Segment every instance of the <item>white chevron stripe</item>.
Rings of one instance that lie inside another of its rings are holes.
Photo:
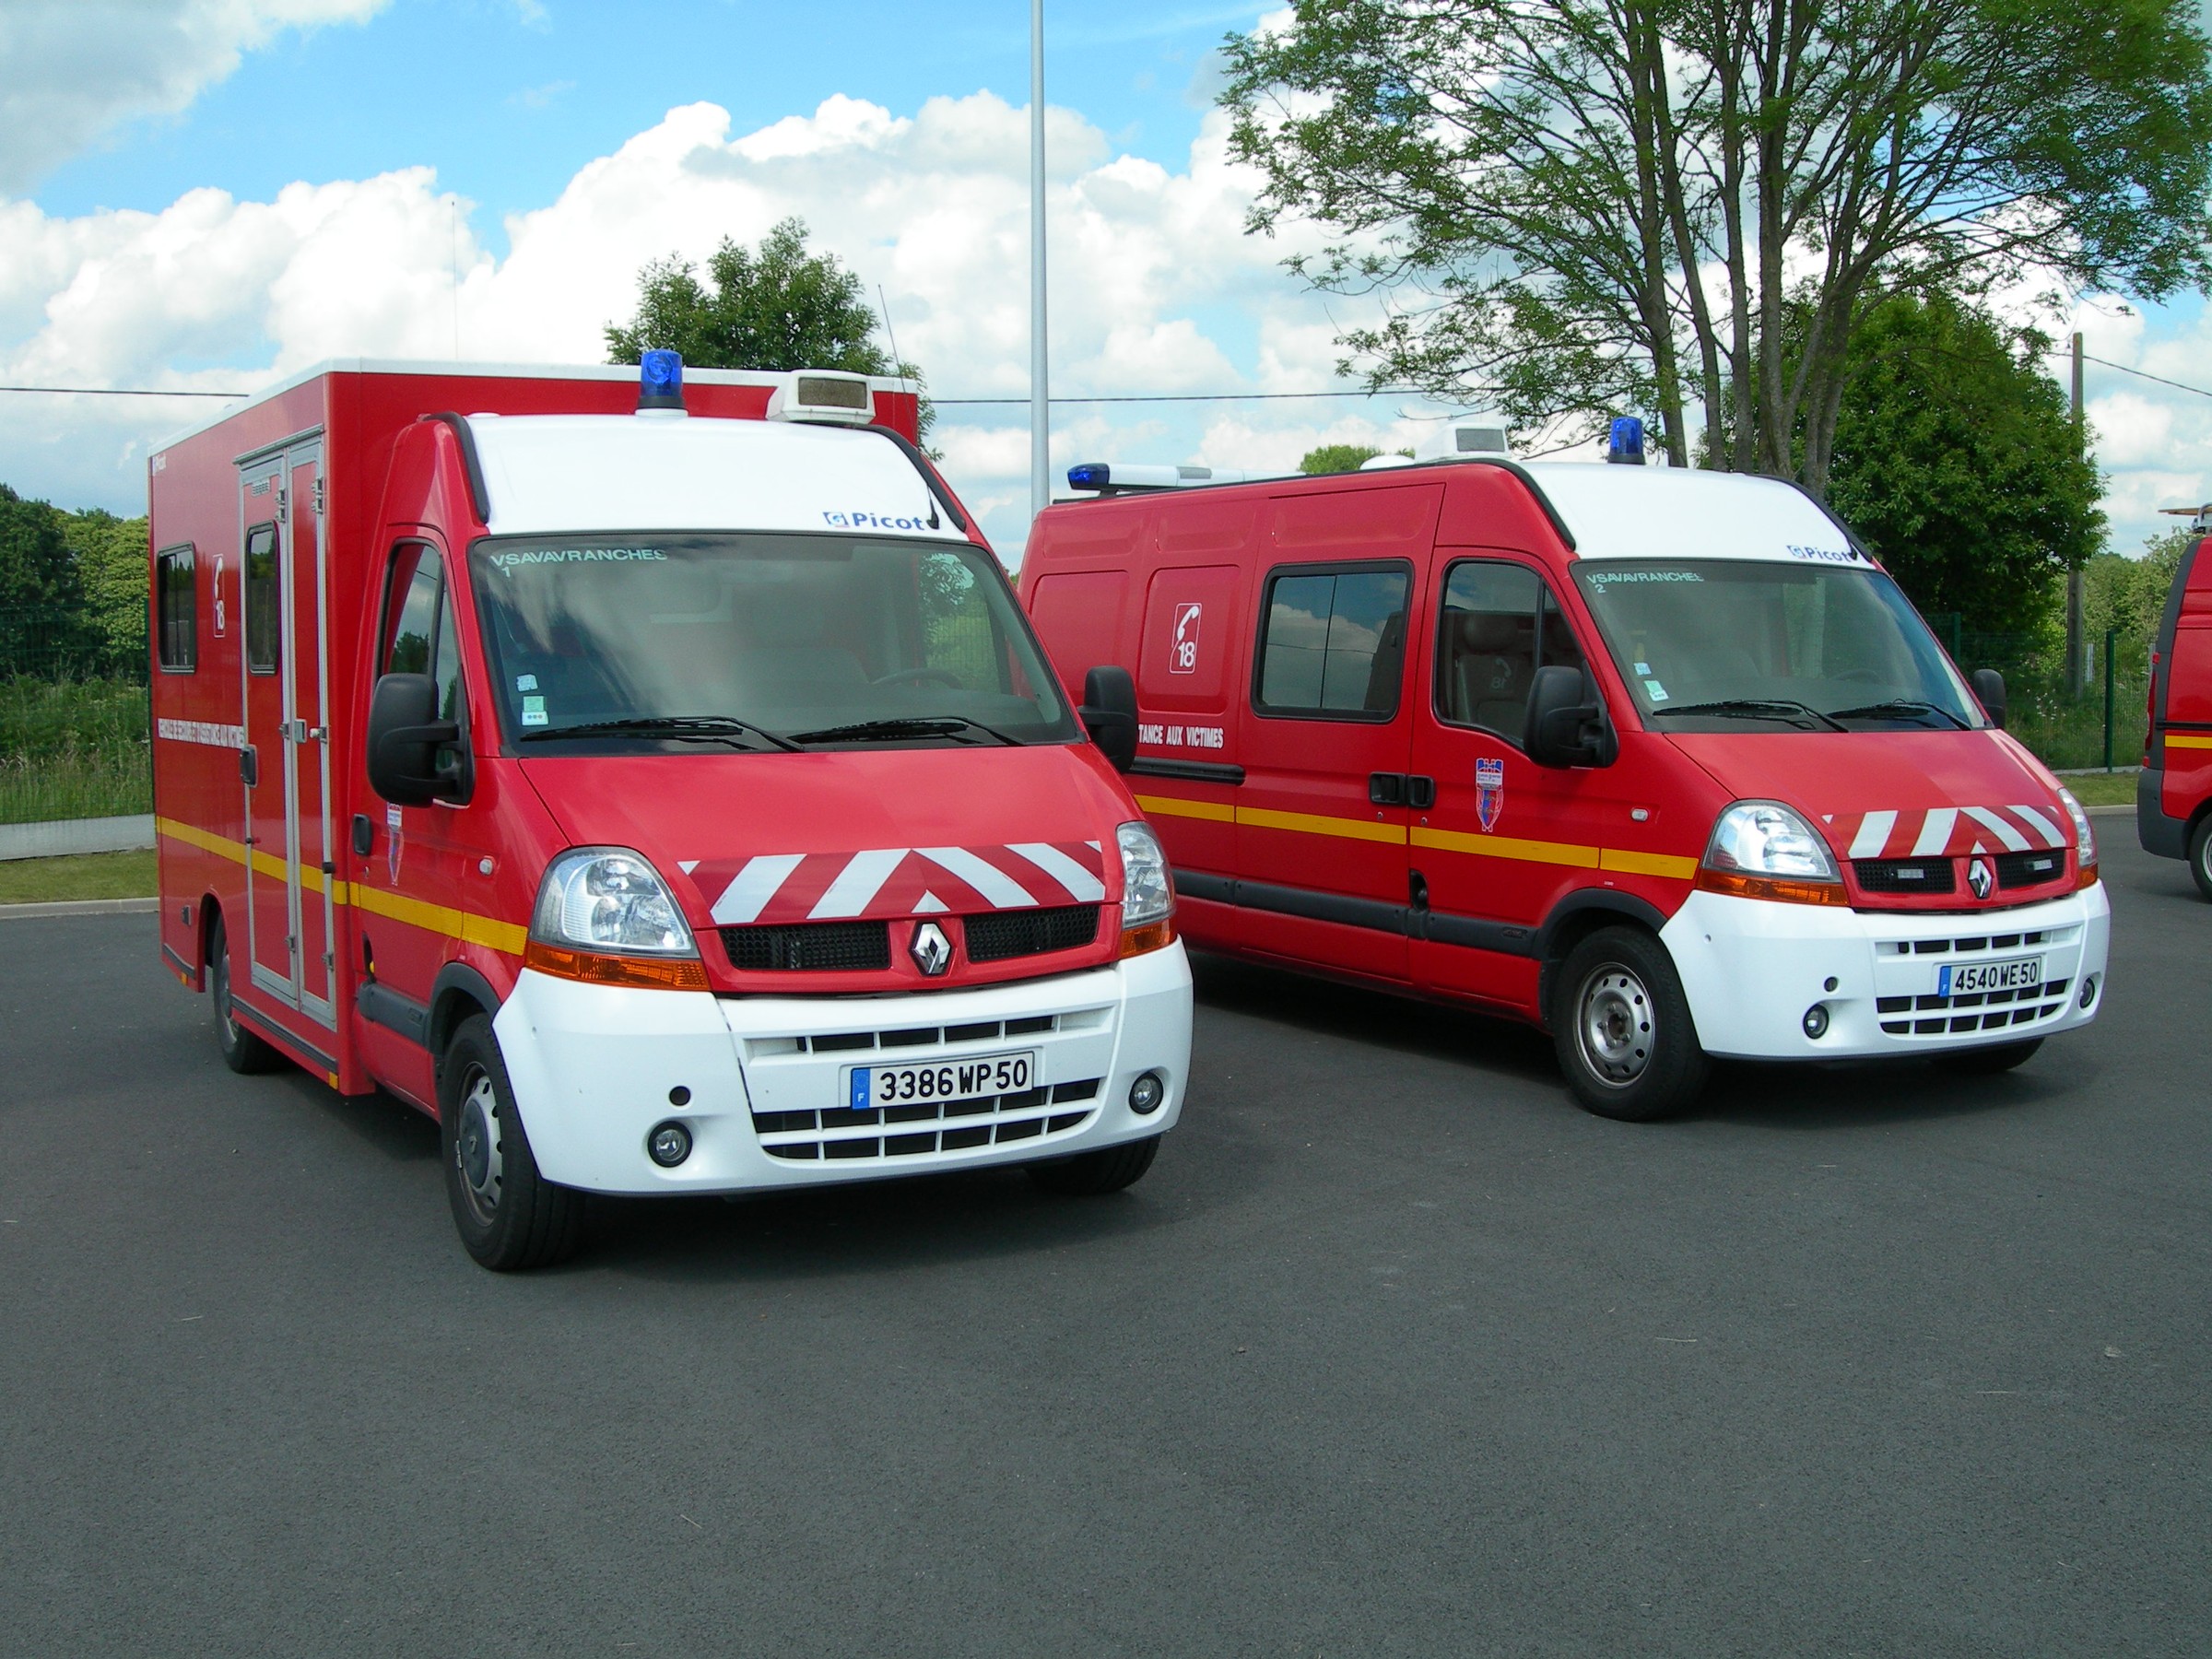
[[[1990,809],[1977,806],[1971,806],[1964,809],[1967,816],[1984,826],[1996,834],[2007,851],[2028,851],[2030,843],[2014,826]]]
[[[756,920],[802,861],[805,854],[755,855],[738,873],[713,905],[711,912],[714,921],[724,925],[744,925]]]
[[[2033,826],[2041,836],[2047,848],[2056,849],[2065,845],[2065,838],[2056,825],[2041,809],[2023,805],[2015,805],[2007,809]]]
[[[862,851],[854,853],[809,912],[810,919],[833,919],[857,917],[865,911],[909,853],[907,848]]]
[[[1092,902],[1103,900],[1106,890],[1100,879],[1079,863],[1048,843],[1009,844],[1008,850],[1034,865],[1066,889],[1077,902]]]
[[[1919,857],[1940,854],[1944,852],[1951,837],[1959,815],[1956,808],[1931,809],[1925,816],[1921,832],[1912,850],[1912,856]]]
[[[996,909],[1035,907],[1038,901],[1017,882],[968,849],[957,847],[918,848],[920,854],[936,864],[974,889]]]
[[[1894,828],[1898,815],[1895,810],[1881,810],[1866,813],[1853,839],[1847,856],[1853,860],[1878,857],[1882,853]]]

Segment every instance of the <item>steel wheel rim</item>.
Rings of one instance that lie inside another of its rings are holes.
[[[1584,981],[1577,999],[1576,1033],[1579,1049],[1586,1068],[1597,1081],[1608,1087],[1626,1088],[1636,1082],[1648,1067],[1656,1040],[1655,1015],[1650,992],[1639,976],[1622,964],[1608,963],[1593,971]]]
[[[236,1047],[242,1039],[242,1031],[234,1016],[230,987],[229,958],[227,947],[216,960],[214,991],[218,1018],[223,1028],[227,1047]]]
[[[470,1207],[479,1222],[488,1223],[497,1213],[503,1178],[503,1157],[500,1135],[497,1095],[489,1075],[479,1066],[472,1066],[465,1077],[454,1138],[454,1170]]]

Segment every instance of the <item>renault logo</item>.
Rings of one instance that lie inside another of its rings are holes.
[[[935,921],[922,923],[915,928],[910,947],[910,954],[924,975],[931,977],[941,976],[949,969],[953,954],[952,947],[943,930]]]
[[[1988,864],[1983,858],[1977,857],[1970,862],[1967,876],[1968,886],[1976,900],[1987,900],[1994,886],[1994,876]]]

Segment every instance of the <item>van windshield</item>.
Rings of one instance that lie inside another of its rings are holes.
[[[1979,728],[1986,720],[1919,615],[1888,575],[1865,568],[1718,559],[1591,561],[1574,566],[1583,594],[1649,729],[1678,732]]]
[[[973,547],[830,535],[684,533],[653,535],[486,538],[470,549],[473,586],[508,740],[557,752],[580,747],[650,751],[1065,742],[1077,735],[1069,709],[990,554]]]

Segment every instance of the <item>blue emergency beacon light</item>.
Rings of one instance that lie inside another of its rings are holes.
[[[1633,417],[1622,417],[1612,419],[1608,437],[1606,459],[1608,464],[1641,465],[1646,464],[1643,424],[1640,418]]]
[[[677,351],[664,349],[654,349],[642,352],[640,364],[640,393],[637,412],[666,411],[684,412],[686,407],[682,393],[682,359]]]

